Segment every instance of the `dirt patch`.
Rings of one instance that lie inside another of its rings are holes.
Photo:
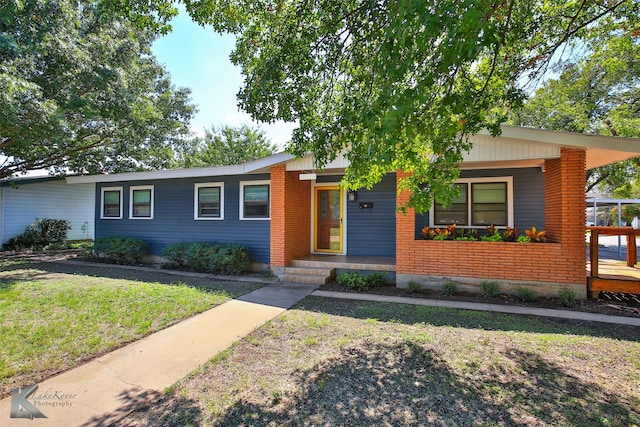
[[[640,351],[639,337],[627,341],[613,328],[529,317],[418,306],[311,297],[302,301],[298,307],[271,321],[169,389],[162,398],[130,415],[116,425],[124,426],[169,425],[243,425],[268,426],[291,425],[365,425],[369,426],[418,425],[572,426],[604,425],[632,425],[638,421],[640,367],[635,360]]]

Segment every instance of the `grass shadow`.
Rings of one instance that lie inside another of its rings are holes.
[[[103,266],[89,266],[77,264],[37,262],[23,264],[22,268],[11,268],[16,271],[26,268],[31,270],[28,276],[16,276],[11,278],[19,281],[24,280],[36,280],[44,277],[49,273],[68,274],[101,278],[120,279],[153,283],[160,283],[166,285],[185,284],[205,292],[217,293],[222,292],[226,294],[231,298],[236,298],[263,286],[262,284],[255,282],[244,282],[224,281],[203,277],[169,274],[160,269],[152,271],[118,268],[120,267],[107,264]]]
[[[385,322],[397,322],[407,324],[417,324],[421,323],[437,326],[447,326],[486,330],[531,332],[545,334],[561,334],[580,335],[618,339],[640,342],[640,328],[632,326],[607,324],[532,316],[424,306],[405,304],[336,299],[310,296],[299,302],[295,308],[310,311],[342,316],[347,316],[360,319],[374,319]]]
[[[486,374],[479,380],[473,372],[468,376],[456,374],[437,352],[410,341],[391,343],[379,343],[372,341],[364,345],[344,348],[341,353],[299,373],[295,379],[296,391],[275,396],[261,404],[239,400],[219,418],[214,421],[216,425],[358,425],[378,426],[401,425],[522,425],[531,421],[531,414],[551,425],[585,426],[589,425],[631,425],[637,421],[638,414],[630,413],[617,399],[595,385],[585,383],[534,355],[517,352],[512,357],[529,372],[527,383],[501,383]]]

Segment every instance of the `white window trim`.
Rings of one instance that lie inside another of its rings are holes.
[[[204,221],[215,220],[224,220],[224,182],[208,182],[206,183],[194,183],[194,220]],[[208,188],[211,187],[220,187],[220,217],[199,217],[198,214],[199,202],[198,193],[199,188]]]
[[[147,185],[145,186],[131,186],[129,193],[129,219],[136,220],[152,220],[154,217],[154,185]],[[133,192],[137,190],[150,190],[150,217],[133,217]]]
[[[239,219],[245,221],[262,221],[271,219],[271,209],[272,193],[271,184],[270,180],[258,180],[256,181],[240,181],[239,213]],[[268,217],[264,218],[244,218],[244,186],[256,186],[258,185],[269,185],[268,211]]]
[[[467,184],[493,182],[499,183],[506,182],[507,184],[507,225],[496,225],[496,228],[503,229],[507,227],[514,227],[514,205],[513,176],[500,176],[498,177],[464,178],[455,181],[456,184]],[[434,210],[435,204],[433,204],[429,212],[429,227],[441,227],[446,225],[440,224],[435,224],[434,219]],[[472,212],[471,199],[471,191],[467,191],[467,195],[468,201],[467,205],[468,213],[468,218],[471,219]],[[458,225],[457,228],[482,228],[482,226],[466,225]]]
[[[101,190],[100,213],[100,219],[109,220],[121,220],[123,217],[123,187],[102,187]],[[119,191],[120,196],[119,199],[120,212],[118,217],[106,216],[104,214],[104,193],[107,191]]]

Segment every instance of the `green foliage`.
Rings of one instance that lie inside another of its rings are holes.
[[[386,273],[382,272],[374,272],[376,273],[371,273],[366,276],[367,283],[368,283],[370,287],[379,287],[385,285],[386,281]]]
[[[619,13],[627,15],[618,17],[614,14],[596,22],[586,31],[581,33],[581,42],[567,47],[570,54],[557,69],[558,77],[546,81],[526,103],[523,110],[518,112],[511,119],[512,124],[557,130],[626,137],[640,137],[640,109],[636,106],[640,93],[640,83],[638,79],[640,72],[640,45],[636,32],[632,28],[638,28],[638,3],[623,2]],[[638,158],[597,168],[588,171],[587,192],[595,188],[603,193],[625,198],[632,197],[633,183],[639,176]]]
[[[454,282],[447,282],[442,285],[442,294],[447,295],[454,295],[458,293],[459,291],[458,285]]]
[[[189,242],[181,242],[177,243],[173,243],[165,246],[162,250],[161,256],[165,258],[168,264],[173,267],[183,268],[187,267],[188,263],[186,254],[190,244]]]
[[[410,292],[415,293],[420,291],[421,289],[422,291],[422,286],[419,282],[415,281],[412,280],[407,283],[407,288]]]
[[[194,271],[211,273],[228,274],[241,274],[249,269],[251,262],[249,254],[246,248],[242,245],[229,243],[225,244],[206,242],[181,242],[167,245],[162,251],[162,255],[168,262],[169,266],[181,268],[187,268]]]
[[[370,188],[388,172],[398,170],[413,173],[400,181],[399,190],[412,190],[408,205],[420,213],[428,210],[434,197],[445,203],[451,200],[454,180],[459,176],[458,164],[470,147],[468,136],[484,129],[494,136],[500,133],[500,126],[510,111],[520,107],[526,93],[520,86],[545,71],[557,50],[613,14],[611,25],[617,28],[636,28],[637,2],[630,0],[614,3],[515,0],[507,3],[477,2],[454,0],[415,2],[368,2],[357,0],[312,2],[303,1],[275,2],[268,0],[230,0],[222,2],[188,2],[188,10],[195,20],[236,36],[236,46],[230,58],[244,73],[244,84],[239,93],[239,105],[255,119],[268,122],[280,120],[299,123],[288,150],[299,157],[312,151],[321,169],[343,151],[351,163],[342,182],[348,189]]]
[[[482,236],[481,237],[480,239],[483,241],[492,242],[499,242],[503,241],[502,235],[500,233],[496,232],[495,234],[490,234]]]
[[[370,288],[384,285],[386,281],[386,274],[381,272],[372,273],[365,276],[365,275],[355,271],[350,271],[339,274],[336,278],[336,281],[341,285],[351,290],[360,291],[368,290]]]
[[[523,286],[519,286],[521,287],[516,288],[516,292],[520,299],[524,302],[530,302],[535,301],[537,297],[535,291],[529,288]]]
[[[531,240],[528,236],[524,235],[519,235],[517,239],[517,242],[520,243],[531,243]]]
[[[96,239],[94,246],[94,251],[99,255],[103,256],[112,261],[125,264],[138,263],[142,262],[143,258],[147,253],[148,245],[146,241],[139,239],[129,237],[117,236],[109,236]]]
[[[190,89],[174,87],[165,69],[152,55],[151,46],[157,35],[156,31],[134,26],[124,15],[109,14],[98,2],[62,0],[45,1],[11,1],[0,9],[0,111],[0,157],[5,159],[0,165],[0,178],[35,169],[45,168],[61,174],[73,171],[84,173],[100,173],[167,168],[174,157],[173,145],[189,133],[188,124],[195,110],[189,99]]]
[[[572,307],[577,297],[577,295],[575,291],[571,289],[566,288],[559,291],[558,294],[561,304],[566,307]]]
[[[204,140],[198,140],[182,147],[182,151],[178,153],[179,159],[174,166],[184,168],[214,166],[235,165],[266,157],[275,153],[278,148],[269,142],[262,130],[252,128],[246,125],[240,127],[224,126],[210,130],[205,130]]]
[[[351,290],[364,290],[368,289],[368,285],[364,276],[357,272],[352,271],[350,272],[345,272],[340,274],[336,277],[336,281],[341,285]]]
[[[54,244],[58,245],[66,243],[67,237],[67,233],[71,228],[70,222],[66,220],[44,218],[44,219],[36,218],[34,223],[26,227],[23,233],[10,239],[4,243],[2,249],[7,250],[40,249],[46,248]]]
[[[499,294],[500,290],[500,286],[498,282],[492,281],[483,281],[481,285],[482,286],[483,292],[486,296],[493,297]]]

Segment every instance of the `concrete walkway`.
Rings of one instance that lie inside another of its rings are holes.
[[[11,397],[0,401],[0,426],[52,427],[57,426],[106,426],[130,412],[138,405],[159,396],[163,390],[185,376],[217,354],[312,293],[316,286],[281,282],[269,285],[192,317],[170,327],[52,378],[38,385],[38,390],[27,399],[48,418],[31,419],[10,418]]]
[[[632,326],[640,327],[640,318],[636,317],[617,316],[593,313],[574,311],[521,306],[509,306],[497,304],[480,303],[420,298],[401,297],[328,291],[316,291],[311,295],[315,296],[377,302],[387,302],[407,304],[460,309],[485,311],[514,314],[538,316],[574,320]]]

